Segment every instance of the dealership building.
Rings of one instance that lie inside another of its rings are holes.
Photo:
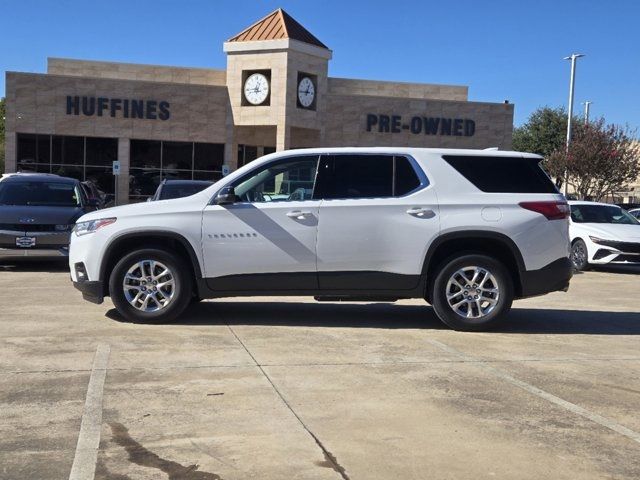
[[[264,154],[285,149],[324,146],[393,146],[510,149],[514,108],[512,104],[469,101],[467,86],[391,82],[330,77],[327,72],[333,51],[280,8],[223,43],[227,59],[226,69],[189,68],[49,58],[46,74],[6,72],[6,171],[38,171],[93,180],[108,194],[117,193],[118,203],[140,201],[152,194],[161,178],[216,179]],[[119,175],[113,176],[113,161],[119,161]]]

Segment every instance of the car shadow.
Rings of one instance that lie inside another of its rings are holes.
[[[0,272],[36,272],[59,273],[69,272],[69,268],[68,259],[64,257],[59,258],[49,259],[22,257],[7,257],[0,259]]]
[[[184,326],[223,325],[285,326],[296,327],[407,329],[449,329],[436,316],[432,308],[427,305],[400,305],[384,303],[362,304],[273,302],[265,301],[229,302],[218,300],[202,302],[193,305],[171,324]],[[582,334],[605,335],[640,335],[640,313],[629,312],[590,311],[513,308],[506,323],[493,331],[506,334]],[[121,322],[127,322],[113,309],[106,313],[109,318]]]

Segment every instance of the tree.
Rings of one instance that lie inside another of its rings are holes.
[[[545,165],[552,176],[563,177],[566,170],[568,174],[568,184],[579,198],[600,201],[615,193],[624,189],[636,180],[640,166],[640,147],[633,137],[634,133],[627,127],[611,124],[606,124],[604,118],[600,118],[587,124],[579,123],[573,133],[568,153],[563,145],[550,154]]]
[[[563,107],[556,108],[546,107],[542,107],[533,112],[525,124],[515,129],[513,135],[513,150],[535,153],[547,158],[554,152],[563,148],[566,142],[567,118],[567,114]]]
[[[5,155],[5,98],[0,98],[0,174],[4,173]]]

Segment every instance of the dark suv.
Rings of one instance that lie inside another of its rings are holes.
[[[47,174],[17,174],[3,177],[0,183],[0,256],[68,256],[69,237],[76,220],[85,213],[96,210],[97,202],[87,198],[78,180]]]

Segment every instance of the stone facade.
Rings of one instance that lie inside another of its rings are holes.
[[[6,171],[11,172],[17,169],[17,134],[40,134],[117,138],[122,177],[117,188],[121,201],[128,201],[129,145],[132,139],[225,144],[224,161],[232,170],[238,165],[238,145],[256,146],[259,156],[267,148],[279,150],[300,147],[332,146],[400,146],[464,148],[511,147],[513,104],[468,102],[468,87],[334,78],[328,76],[328,64],[332,56],[331,50],[290,38],[253,41],[229,41],[224,44],[227,60],[227,70],[170,67],[49,58],[47,74],[6,72]],[[267,71],[270,75],[270,99],[268,105],[252,106],[243,101],[243,81],[251,71]],[[297,102],[297,84],[301,74],[314,78],[316,93],[314,108],[302,108]],[[144,101],[151,114],[133,115],[133,101]],[[163,101],[169,114],[167,119],[159,115]],[[99,108],[86,115],[82,109]]]

